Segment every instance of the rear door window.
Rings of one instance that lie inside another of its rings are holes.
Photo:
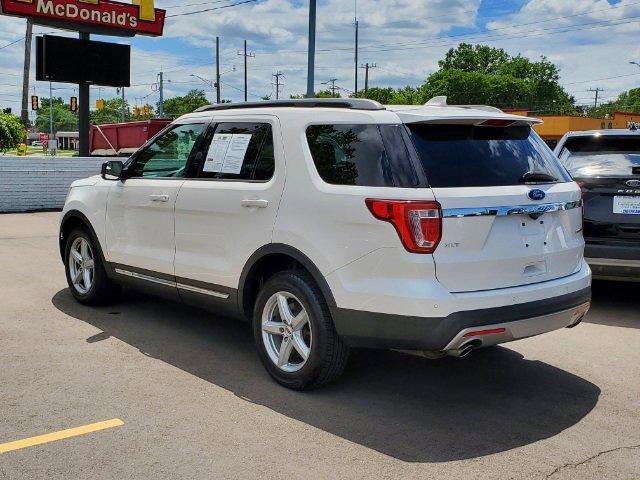
[[[402,135],[402,125],[352,124],[310,125],[306,131],[307,140],[314,163],[321,178],[329,184],[363,186],[415,187],[420,183]]]
[[[629,176],[633,174],[640,174],[640,137],[618,137],[606,135],[607,136],[590,136],[569,138],[563,147],[559,158],[572,175],[576,177],[595,176]]]
[[[560,182],[566,182],[571,180],[569,175],[545,143],[527,126],[499,127],[447,124],[408,124],[407,126],[425,171],[430,186],[437,188],[462,187],[511,186],[525,183],[523,176],[529,172],[543,173],[552,176]]]

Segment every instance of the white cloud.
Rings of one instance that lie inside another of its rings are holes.
[[[636,43],[638,23],[631,21],[640,19],[640,0],[624,0],[613,5],[605,0],[529,0],[519,9],[488,22],[479,17],[480,0],[359,0],[360,48],[359,63],[376,63],[378,68],[371,70],[370,85],[393,86],[416,85],[437,68],[437,62],[447,50],[461,41],[484,43],[535,59],[543,54],[558,65],[566,88],[581,101],[588,102],[588,89],[597,86],[605,89],[604,98],[615,97],[620,91],[637,86],[640,79],[640,68],[629,64],[630,60],[640,60],[640,47]],[[166,73],[166,96],[181,94],[192,88],[203,88],[213,100],[212,88],[189,74],[196,74],[208,79],[214,78],[214,42],[217,35],[221,41],[222,90],[224,98],[241,100],[243,84],[242,57],[237,55],[245,38],[257,57],[249,59],[249,91],[252,99],[273,93],[272,74],[279,70],[284,74],[282,96],[305,92],[306,85],[308,2],[299,0],[264,0],[253,4],[167,19],[164,37],[151,40],[119,40],[132,43],[132,88],[126,90],[130,102],[147,95],[153,104],[159,96],[151,90],[161,66]],[[322,84],[333,77],[346,92],[354,89],[353,2],[342,0],[320,0],[317,21],[316,89],[327,88]],[[19,108],[22,48],[19,44],[0,50],[0,103]],[[24,20],[0,16],[0,47],[23,35]],[[167,8],[169,15],[219,6],[212,2],[180,8],[177,0],[156,0],[156,7]],[[60,94],[71,95],[73,86],[57,85]],[[38,92],[48,96],[47,84],[37,83]],[[104,89],[104,97],[115,96],[115,89]],[[363,85],[364,71],[359,69],[360,89]],[[608,80],[584,82],[607,77],[620,77]],[[14,103],[3,102],[3,98],[15,98]]]

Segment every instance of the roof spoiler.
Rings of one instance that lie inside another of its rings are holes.
[[[498,112],[503,113],[502,110],[495,107],[483,105],[448,105],[447,100],[447,96],[436,96],[427,101],[424,105],[432,107],[450,107],[480,110],[491,112]]]

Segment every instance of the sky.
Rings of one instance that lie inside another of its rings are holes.
[[[315,84],[317,90],[326,89],[328,80],[334,79],[344,97],[354,90],[354,17],[359,19],[359,63],[376,64],[370,71],[370,86],[417,86],[438,68],[437,61],[460,42],[487,44],[535,59],[545,55],[560,68],[561,84],[582,104],[593,103],[593,88],[604,88],[599,97],[605,101],[615,99],[620,92],[640,86],[640,67],[629,62],[640,61],[640,0],[356,0],[318,0]],[[249,100],[257,100],[266,95],[275,98],[274,73],[281,72],[280,98],[306,92],[308,2],[296,0],[254,0],[240,4],[243,0],[156,0],[156,7],[168,10],[164,36],[125,38],[91,36],[98,40],[132,44],[131,87],[124,90],[130,105],[158,102],[157,79],[161,69],[165,74],[165,98],[183,94],[193,88],[204,89],[209,99],[216,99],[210,82],[215,76],[215,37],[220,36],[220,52],[222,98],[239,102],[243,97],[243,57],[238,53],[247,39],[248,51],[256,55],[248,59]],[[10,107],[19,115],[23,65],[25,19],[0,16],[0,107]],[[53,95],[67,98],[77,94],[74,84],[53,84]],[[92,106],[97,98],[116,97],[116,88],[91,87]],[[49,83],[35,81],[35,71],[32,67],[30,84],[40,96],[49,97]],[[75,34],[35,25],[34,32],[71,36]],[[359,88],[363,88],[364,70],[359,68]]]

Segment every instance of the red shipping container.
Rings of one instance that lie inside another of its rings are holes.
[[[95,125],[91,125],[90,136],[90,154],[93,156],[129,156],[137,150],[172,121],[164,119],[147,120],[113,124]]]

